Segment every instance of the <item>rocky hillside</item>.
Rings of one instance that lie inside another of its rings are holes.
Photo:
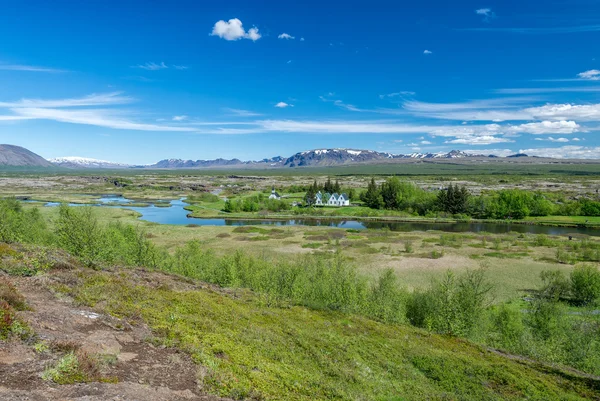
[[[17,167],[41,167],[45,168],[54,166],[50,162],[38,155],[22,147],[12,145],[0,144],[0,166]]]

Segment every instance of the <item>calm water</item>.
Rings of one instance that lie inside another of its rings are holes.
[[[514,232],[551,235],[584,234],[592,236],[600,236],[600,229],[581,227],[557,227],[515,224],[484,223],[478,222],[442,223],[426,222],[368,222],[349,220],[309,219],[263,220],[242,220],[221,218],[213,219],[190,218],[186,216],[189,212],[183,209],[187,204],[182,200],[174,200],[170,202],[170,207],[157,207],[153,205],[146,207],[140,207],[126,206],[133,201],[122,197],[112,196],[103,196],[99,201],[98,206],[117,207],[135,211],[141,214],[140,220],[162,224],[181,225],[216,226],[236,226],[255,225],[288,226],[298,225],[305,226],[322,226],[349,229],[381,229],[386,228],[392,231],[406,232],[436,230],[446,232],[472,232],[503,233]],[[46,206],[57,206],[57,203],[47,203]],[[105,206],[108,204],[119,204],[119,206]]]

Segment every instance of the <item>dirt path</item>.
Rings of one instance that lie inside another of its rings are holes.
[[[11,279],[21,294],[26,298],[30,311],[19,312],[20,317],[31,327],[38,337],[37,341],[51,346],[44,352],[36,352],[33,344],[26,344],[17,340],[6,342],[0,341],[0,399],[5,400],[158,400],[203,400],[212,401],[223,400],[218,397],[203,395],[197,380],[200,367],[192,362],[189,356],[176,350],[155,346],[147,341],[151,336],[149,329],[143,324],[134,326],[114,317],[98,314],[86,308],[76,306],[70,300],[57,298],[48,288],[49,280],[48,275],[28,278]],[[90,383],[67,385],[59,385],[42,379],[42,374],[47,367],[54,365],[70,348],[111,361],[102,368],[102,375],[118,383]]]

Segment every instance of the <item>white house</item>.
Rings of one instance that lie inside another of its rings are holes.
[[[269,199],[273,199],[280,200],[281,198],[281,196],[276,192],[274,186],[272,189],[271,195],[270,193]]]
[[[315,206],[333,206],[338,207],[345,206],[349,206],[350,202],[349,197],[345,194],[338,194],[336,193],[332,194],[326,193],[322,193],[319,191],[315,197]]]

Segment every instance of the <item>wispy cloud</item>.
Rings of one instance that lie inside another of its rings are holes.
[[[17,71],[32,72],[55,73],[64,73],[69,72],[68,70],[37,66],[27,65],[4,64],[0,64],[0,70]]]
[[[404,109],[417,116],[438,119],[469,121],[491,121],[495,122],[508,121],[545,120],[559,121],[564,120],[587,121],[600,121],[600,104],[547,104],[535,107],[523,107],[523,103],[532,99],[524,97],[518,98],[504,98],[479,100],[460,103],[430,103],[414,101],[403,102]]]
[[[112,93],[96,94],[92,94],[78,98],[56,99],[51,99],[47,100],[43,99],[23,99],[11,102],[0,102],[0,107],[7,108],[19,108],[23,107],[46,108],[44,107],[53,108],[78,107],[95,106],[105,106],[126,104],[134,102],[134,98],[125,95],[121,92],[110,92]]]
[[[169,131],[192,132],[196,130],[195,128],[152,124],[136,121],[134,118],[135,114],[125,110],[121,110],[112,106],[131,103],[135,99],[123,95],[120,91],[102,94],[93,94],[78,98],[56,99],[46,100],[42,99],[23,99],[11,102],[0,102],[0,108],[4,108],[13,114],[0,116],[0,121],[23,120],[49,120],[67,123],[89,125],[115,129],[146,131]]]
[[[427,49],[423,51],[424,56],[425,55],[429,55],[433,54],[433,52],[429,50],[427,50]]]
[[[572,87],[559,87],[537,88],[509,88],[497,89],[493,91],[493,93],[500,94],[511,94],[515,95],[520,94],[533,94],[556,93],[566,93],[570,92],[575,93],[579,92],[583,93],[588,92],[600,92],[600,86],[574,86]]]
[[[385,94],[379,95],[379,97],[380,99],[397,97],[402,96],[412,96],[416,94],[416,92],[410,91],[399,91],[401,92],[396,92]]]
[[[278,39],[292,40],[296,38],[295,37],[291,35],[286,33],[281,33],[283,34],[278,35]]]
[[[227,21],[221,20],[216,22],[210,35],[211,36],[217,36],[228,41],[236,41],[242,39],[248,39],[254,41],[256,41],[261,38],[258,28],[254,27],[246,31],[243,26],[242,22],[238,18],[234,18]]]
[[[122,113],[107,109],[85,109],[81,110],[48,108],[15,108],[10,110],[20,116],[30,119],[37,119],[50,120],[67,123],[89,125],[114,129],[145,131],[155,131],[166,132],[170,131],[181,132],[192,132],[197,130],[195,128],[187,127],[179,127],[142,123],[133,121]]]
[[[280,101],[282,102],[278,102],[275,106],[276,108],[280,108],[295,107],[291,104],[289,104],[285,102]]]
[[[233,115],[243,117],[247,117],[259,116],[263,115],[259,113],[246,110],[233,108],[223,108],[222,110],[230,115]]]
[[[167,69],[172,68],[178,70],[186,70],[190,67],[182,65],[167,65],[167,64],[163,62],[159,63],[152,62],[148,62],[146,63],[134,66],[131,67],[145,70],[150,71],[155,71]]]
[[[572,33],[595,32],[600,31],[600,25],[579,25],[581,26],[558,27],[544,27],[546,28],[538,27],[534,28],[528,27],[492,27],[470,28],[465,28],[457,29],[464,31],[497,32],[501,32],[521,34],[561,34]]]
[[[188,119],[188,116],[184,115],[178,115],[180,116],[175,116],[171,119],[174,121],[175,121],[179,122],[184,121]]]

